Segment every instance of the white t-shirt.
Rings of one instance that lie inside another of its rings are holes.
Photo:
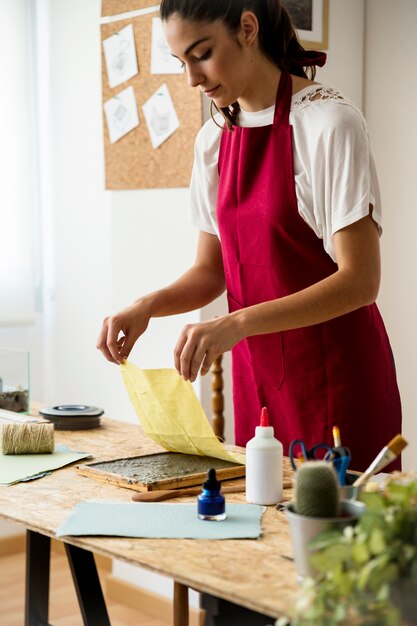
[[[373,206],[372,216],[381,231],[381,212],[379,188],[374,164],[370,149],[367,127],[362,114],[351,102],[335,90],[315,84],[293,94],[289,120],[293,130],[293,152],[295,184],[299,213],[317,236],[323,240],[324,249],[335,262],[333,238],[334,233],[369,214],[369,204]],[[219,236],[216,212],[216,204],[219,180],[218,167],[218,156],[222,130],[210,118],[196,136],[195,155],[190,187],[191,213],[192,223],[200,230]],[[273,124],[274,106],[261,111],[253,112],[240,111],[238,125],[245,127],[267,126]],[[221,127],[224,119],[218,114],[215,119]]]

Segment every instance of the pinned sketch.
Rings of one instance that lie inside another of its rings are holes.
[[[180,74],[184,72],[184,69],[178,59],[172,56],[162,28],[162,22],[160,18],[152,18],[152,34],[151,57],[151,74]]]
[[[148,128],[153,148],[157,148],[175,132],[179,127],[179,121],[170,95],[166,84],[163,84],[145,103],[142,108]]]
[[[132,23],[103,41],[104,52],[108,77],[109,87],[113,88],[134,76],[138,73],[138,69],[133,29]]]
[[[106,116],[109,133],[109,137],[110,143],[114,143],[133,129],[139,125],[139,119],[134,91],[132,86],[130,86],[104,103],[104,108]]]

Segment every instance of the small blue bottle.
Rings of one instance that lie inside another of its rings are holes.
[[[221,521],[226,519],[225,504],[225,497],[220,493],[221,487],[221,483],[217,480],[215,468],[210,468],[207,473],[207,480],[203,482],[202,489],[202,493],[197,497],[198,509],[198,518],[203,520],[214,521]]]

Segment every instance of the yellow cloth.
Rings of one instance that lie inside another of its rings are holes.
[[[245,455],[236,453],[229,453],[217,439],[190,382],[184,381],[175,369],[142,369],[125,360],[121,367],[122,376],[130,398],[144,430],[149,437],[169,451],[213,457],[236,463],[245,463]]]

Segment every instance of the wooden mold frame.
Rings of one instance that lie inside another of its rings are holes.
[[[74,468],[81,475],[107,483],[137,491],[148,491],[166,489],[173,489],[191,486],[200,485],[206,478],[209,467],[215,467],[217,476],[220,481],[245,477],[245,465],[231,463],[211,458],[203,470],[186,474],[177,473],[173,472],[171,476],[148,481],[137,475],[132,476],[124,474],[120,465],[124,463],[127,469],[130,461],[134,466],[141,459],[147,461],[169,455],[180,454],[183,458],[190,457],[190,462],[195,463],[197,459],[209,459],[209,458],[170,452],[164,452],[147,455],[142,455],[78,465]],[[117,469],[112,471],[112,464]],[[140,471],[138,466],[138,475]]]

